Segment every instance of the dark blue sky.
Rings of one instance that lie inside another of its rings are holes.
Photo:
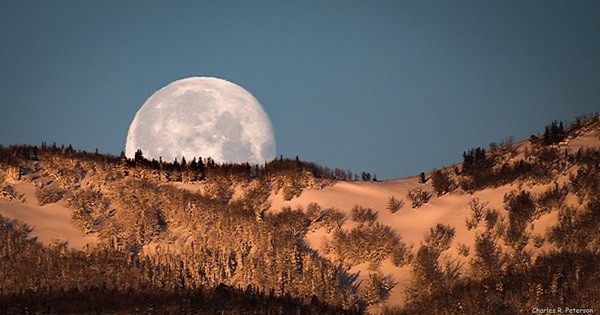
[[[119,154],[124,146],[128,128],[137,110],[153,92],[173,81],[190,76],[218,76],[243,86],[261,102],[274,125],[278,154],[313,161],[326,166],[376,173],[379,178],[406,177],[459,161],[464,150],[513,136],[518,140],[540,131],[552,120],[572,120],[578,115],[600,111],[600,1],[589,1],[153,1],[6,1],[0,3],[0,144],[55,142],[69,144],[79,149]]]

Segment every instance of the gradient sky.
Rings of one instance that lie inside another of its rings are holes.
[[[119,154],[124,148],[127,131],[136,112],[151,94],[174,80],[192,76],[217,76],[243,86],[260,101],[274,125],[278,154],[316,162],[325,166],[376,173],[379,179],[409,176],[460,161],[462,151],[513,136],[519,140],[541,131],[552,120],[572,121],[578,115],[600,111],[600,1],[172,1],[6,1],[0,1],[0,144],[55,142],[90,151]]]

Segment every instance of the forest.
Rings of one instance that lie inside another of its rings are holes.
[[[404,196],[391,196],[385,209],[392,213],[405,209],[404,198],[417,210],[432,199],[455,193],[466,194],[513,183],[518,185],[504,196],[504,214],[476,198],[471,199],[466,228],[478,231],[474,248],[461,247],[458,251],[473,258],[464,263],[446,256],[456,232],[455,227],[440,223],[432,227],[419,245],[404,243],[401,233],[378,221],[379,211],[359,205],[345,211],[312,203],[305,207],[272,209],[268,196],[280,192],[286,201],[300,196],[305,189],[322,189],[340,182],[359,178],[351,172],[319,166],[314,163],[280,157],[264,165],[219,164],[208,158],[165,162],[145,159],[141,150],[132,158],[85,152],[54,144],[0,146],[0,197],[11,202],[25,202],[24,195],[15,188],[14,182],[30,182],[36,187],[36,202],[40,205],[62,202],[72,211],[72,223],[85,235],[97,236],[100,244],[75,250],[62,241],[44,245],[31,236],[32,226],[0,216],[0,311],[7,313],[257,313],[346,314],[366,312],[369,306],[383,303],[397,284],[378,268],[386,260],[397,266],[410,266],[412,280],[406,288],[407,299],[402,307],[383,307],[384,314],[515,314],[542,305],[553,304],[600,310],[600,150],[591,148],[575,151],[561,150],[560,143],[584,129],[599,125],[599,116],[580,118],[570,125],[552,122],[541,135],[531,137],[524,155],[510,138],[487,149],[475,148],[464,152],[462,164],[421,175],[422,184]],[[529,228],[532,221],[547,213],[557,213],[558,221],[543,235],[532,235]],[[309,231],[324,227],[330,237],[321,252],[310,247],[305,238]],[[359,282],[349,267],[367,262],[370,272],[365,281]],[[534,256],[528,245],[540,246],[550,242],[554,249]],[[530,193],[526,185],[546,184],[550,187],[542,194]],[[173,184],[195,184],[195,192]],[[369,173],[363,173],[362,180],[373,181]],[[578,201],[574,204],[566,201],[570,196]]]
[[[30,310],[78,312],[84,309],[96,309],[100,311],[127,311],[148,309],[167,310],[177,308],[177,312],[195,312],[203,300],[219,309],[240,311],[247,307],[254,311],[255,301],[260,312],[287,313],[287,309],[301,311],[316,310],[320,313],[352,313],[364,308],[355,294],[356,290],[344,268],[320,256],[305,244],[304,235],[314,225],[334,225],[340,213],[312,205],[307,213],[300,209],[288,208],[276,213],[266,212],[270,207],[267,197],[274,191],[289,199],[300,194],[304,188],[331,185],[334,173],[313,163],[281,158],[263,166],[217,164],[210,159],[167,163],[145,160],[140,152],[135,159],[75,151],[71,146],[13,146],[0,148],[3,191],[7,198],[17,200],[20,196],[7,179],[32,182],[36,187],[36,196],[39,206],[62,201],[72,210],[72,222],[85,234],[97,235],[101,242],[99,246],[79,251],[60,243],[47,247],[28,236],[31,227],[3,218],[2,253],[1,259],[5,272],[0,273],[2,306],[14,310],[22,309],[24,303]],[[170,231],[175,229],[187,232],[189,241],[180,246],[171,244]],[[201,187],[197,193],[174,187],[170,183],[198,181]],[[107,292],[123,299],[122,305],[91,297]],[[190,303],[180,307],[164,296],[184,297]],[[61,308],[55,310],[55,301],[67,295],[72,296]],[[150,254],[142,249],[152,243],[157,245]],[[236,187],[241,187],[242,195],[234,198]],[[223,301],[213,303],[219,296]],[[126,302],[132,299],[140,304]]]

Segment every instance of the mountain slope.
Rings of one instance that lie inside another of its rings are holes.
[[[164,266],[181,263],[182,285],[214,287],[220,283],[241,288],[248,286],[280,296],[288,295],[309,302],[312,297],[349,310],[364,310],[375,313],[404,307],[406,312],[421,312],[425,306],[453,312],[447,307],[459,305],[466,312],[523,311],[545,301],[586,302],[579,307],[599,307],[593,299],[600,293],[591,289],[584,295],[573,292],[573,286],[586,287],[587,282],[571,282],[541,275],[539,280],[522,276],[559,268],[555,276],[589,268],[593,280],[600,272],[576,259],[571,266],[562,267],[563,253],[594,257],[600,253],[598,223],[592,219],[598,211],[600,120],[597,116],[580,120],[568,127],[552,123],[544,134],[516,143],[509,141],[486,150],[479,148],[465,152],[463,163],[421,176],[377,182],[353,182],[334,180],[325,169],[293,160],[275,161],[264,167],[211,165],[210,159],[203,165],[161,165],[148,161],[80,154],[68,149],[46,148],[38,152],[31,147],[6,149],[1,166],[5,197],[0,200],[0,215],[27,223],[34,228],[30,234],[48,246],[65,240],[74,249],[100,244]],[[484,292],[480,299],[490,299],[485,310],[473,302],[473,290]],[[579,228],[588,232],[569,238],[560,233]],[[490,285],[500,288],[495,294],[481,289]],[[46,204],[39,206],[40,196],[47,196]],[[336,281],[322,283],[327,276]],[[24,203],[18,200],[21,193],[26,198]]]

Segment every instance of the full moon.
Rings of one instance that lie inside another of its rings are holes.
[[[241,163],[260,164],[275,158],[275,140],[271,123],[259,102],[245,89],[229,81],[212,77],[192,77],[173,82],[154,93],[143,105],[136,114],[130,126],[126,142],[125,151],[126,157],[133,158],[137,149],[141,150],[145,158],[171,162],[184,157],[189,161],[195,157],[210,158],[219,163]]]

